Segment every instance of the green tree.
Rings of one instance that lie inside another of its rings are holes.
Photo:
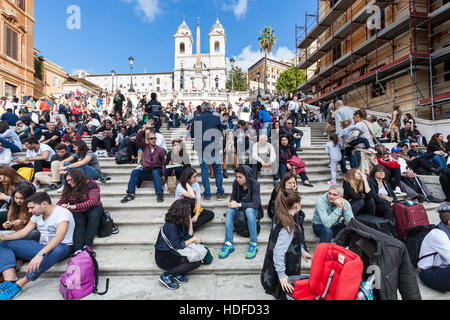
[[[260,51],[265,53],[264,64],[264,76],[263,74],[262,78],[264,81],[264,92],[267,92],[267,82],[265,78],[266,78],[267,72],[267,58],[268,56],[272,51],[274,47],[276,42],[275,31],[269,26],[268,28],[267,26],[261,31],[261,35],[258,39],[260,50]]]
[[[230,72],[230,78],[231,79],[227,80],[226,87],[227,91],[231,92],[232,88],[232,84],[231,77],[233,78],[234,84],[234,91],[246,91],[247,89],[247,84],[246,75],[240,67],[234,66]]]
[[[34,62],[35,72],[34,76],[38,79],[42,81],[43,80],[44,72],[44,64],[45,58],[39,55],[35,55],[34,58]]]
[[[289,69],[282,72],[277,82],[276,88],[277,92],[283,93],[287,94],[296,92],[297,87],[295,85],[299,86],[306,82],[306,75],[304,70],[300,70],[293,67]]]

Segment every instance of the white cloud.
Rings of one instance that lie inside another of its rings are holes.
[[[143,16],[144,20],[144,21],[151,22],[156,18],[156,16],[162,12],[160,7],[159,4],[159,0],[121,0],[128,3],[134,3],[136,2],[135,10],[137,14]]]
[[[263,57],[264,57],[264,53],[259,51],[259,49],[254,51],[251,45],[247,45],[238,56],[234,56],[235,61],[236,59],[235,65],[241,68],[245,72],[247,72],[249,67],[250,67],[258,61]],[[278,61],[291,61],[295,57],[295,53],[288,48],[282,46],[268,56],[268,58]]]
[[[236,17],[239,19],[245,16],[247,12],[248,8],[248,0],[232,0],[232,4],[224,4],[223,6],[223,10],[228,11],[233,11]]]

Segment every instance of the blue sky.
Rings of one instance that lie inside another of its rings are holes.
[[[43,56],[65,68],[70,73],[81,68],[96,74],[110,73],[112,69],[120,73],[129,73],[128,57],[132,55],[135,59],[135,72],[168,72],[172,71],[174,62],[174,42],[173,35],[184,18],[195,35],[197,17],[199,17],[202,30],[202,54],[209,51],[208,32],[218,16],[227,33],[227,57],[235,56],[238,66],[247,68],[260,57],[257,39],[264,26],[269,25],[274,28],[278,40],[274,50],[273,58],[279,59],[293,58],[295,37],[294,30],[295,24],[301,24],[304,20],[304,13],[307,8],[311,10],[316,7],[316,0],[171,0],[35,0],[35,46]],[[71,30],[67,28],[67,21],[72,14],[66,12],[70,5],[79,6],[81,15],[80,29]]]

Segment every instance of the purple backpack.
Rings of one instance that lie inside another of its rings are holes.
[[[105,292],[100,293],[97,291],[98,279],[98,274],[99,270],[95,252],[89,247],[83,248],[85,249],[70,259],[65,273],[60,276],[60,291],[65,300],[79,300],[92,293],[96,293],[100,295],[103,295],[107,293],[109,286],[109,279],[107,279]]]

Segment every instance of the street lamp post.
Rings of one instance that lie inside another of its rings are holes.
[[[215,79],[216,83],[216,88],[218,91],[219,87],[219,78],[217,75]]]
[[[129,60],[131,72],[131,82],[129,92],[130,92],[134,93],[135,91],[133,87],[133,70],[134,58],[132,57],[130,57]]]
[[[233,57],[230,59],[231,69],[231,78],[232,90],[230,91],[234,92],[234,66],[235,60]]]
[[[111,71],[112,79],[112,93],[114,93],[114,79],[116,74],[114,70]]]
[[[260,95],[260,84],[261,72],[258,71],[257,75],[258,83],[258,98]]]

